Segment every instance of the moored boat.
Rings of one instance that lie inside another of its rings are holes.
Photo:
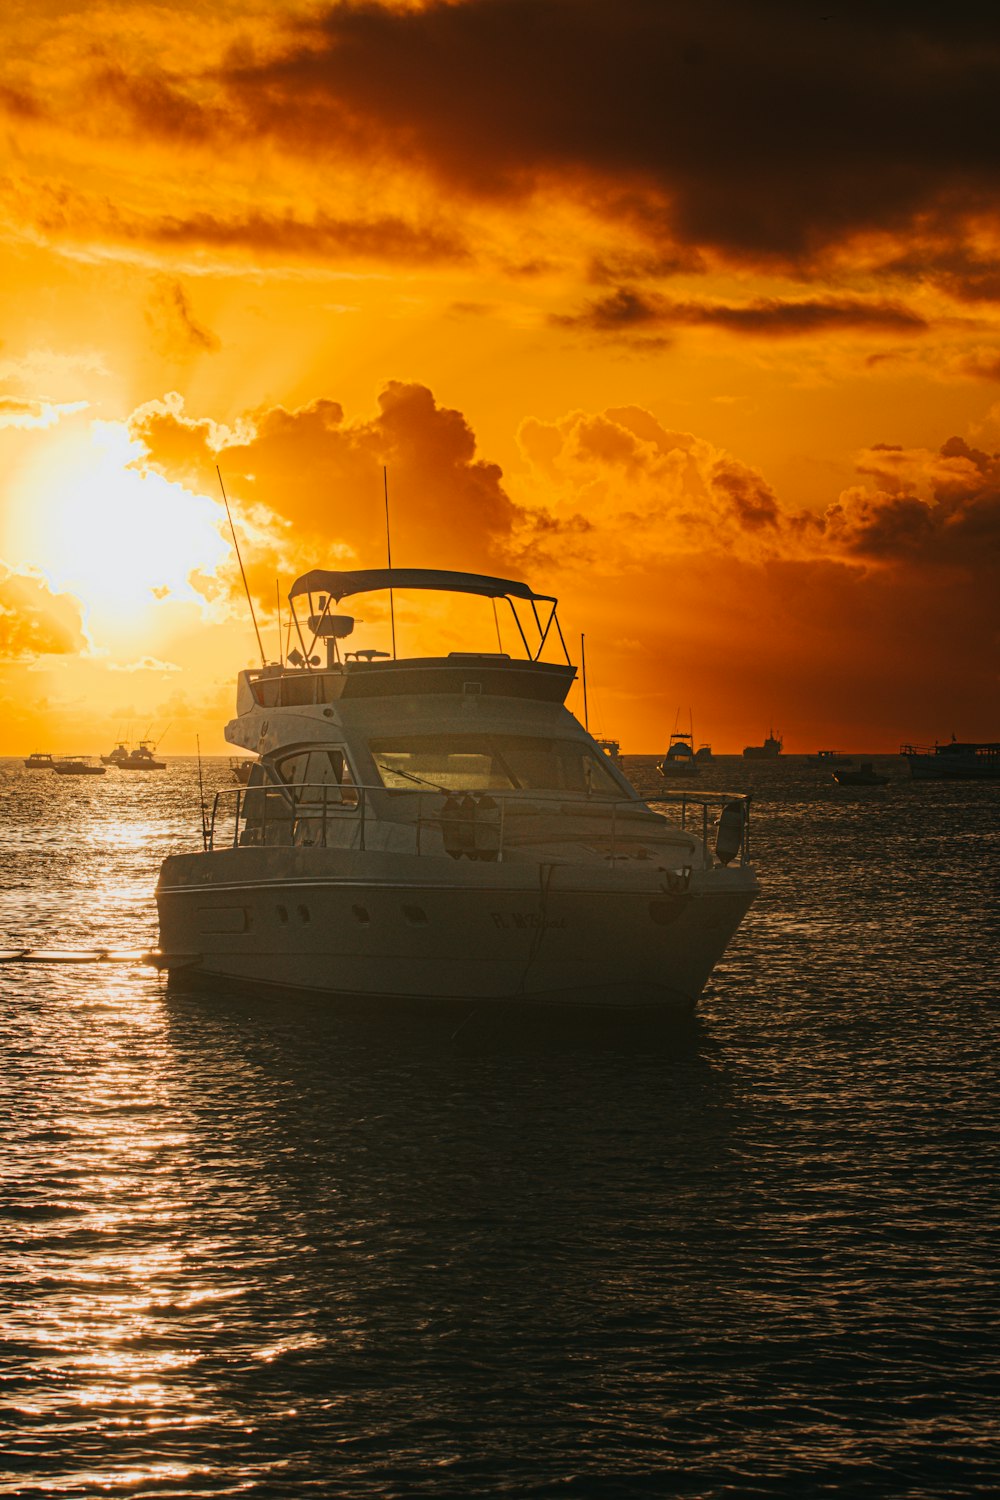
[[[814,755],[808,757],[809,764],[828,768],[835,767],[853,767],[854,761],[852,757],[844,755],[838,751],[826,749],[819,751]]]
[[[714,757],[711,745],[707,743],[702,743],[695,752],[695,759],[701,765],[714,763]]]
[[[236,716],[225,729],[229,743],[260,755],[247,787],[217,793],[199,852],[168,856],[157,886],[162,966],[173,971],[334,995],[541,1005],[561,1004],[684,1012],[692,1007],[759,888],[749,855],[749,798],[737,794],[641,796],[563,703],[577,672],[566,652],[554,600],[521,583],[478,575],[413,569],[335,572],[316,569],[297,580],[288,597],[303,646],[284,663],[239,672]],[[510,606],[525,651],[523,659],[492,651],[401,657],[367,648],[340,654],[356,623],[338,607],[352,595],[392,589],[466,594]],[[546,643],[561,645],[565,661],[541,660]],[[653,802],[669,802],[677,817],[656,812]],[[325,666],[313,654],[326,641]]]
[[[868,786],[887,786],[891,780],[889,776],[876,771],[871,761],[863,761],[858,768],[841,768],[833,773],[833,779],[838,785],[855,787]]]
[[[953,735],[951,741],[943,745],[936,743],[931,747],[905,744],[900,747],[900,754],[908,763],[911,776],[914,780],[967,779],[995,779],[1000,777],[1000,742],[959,742]]]
[[[103,765],[108,766],[119,766],[124,762],[128,760],[130,753],[128,746],[124,741],[119,741],[108,755],[102,755],[100,758]]]
[[[51,753],[34,751],[22,762],[26,770],[53,770],[55,765],[55,759]]]
[[[665,778],[671,778],[677,776],[692,777],[700,774],[700,767],[694,748],[693,725],[689,713],[689,731],[679,730],[680,710],[678,710],[673,731],[671,733],[666,753],[658,766],[659,774]]]
[[[772,728],[762,746],[748,746],[743,749],[743,757],[749,759],[773,759],[779,757],[783,751],[783,741],[779,735],[775,735]]]
[[[156,747],[144,739],[123,759],[117,761],[118,767],[123,770],[135,770],[146,771],[161,770],[165,769],[166,762],[155,759],[154,752]]]
[[[96,764],[88,757],[81,755],[64,756],[55,761],[52,768],[57,774],[65,776],[104,775],[107,768],[102,764]]]

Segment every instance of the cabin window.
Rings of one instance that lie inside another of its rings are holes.
[[[464,733],[385,738],[370,742],[370,751],[384,786],[393,790],[414,790],[425,787],[447,791],[508,790],[542,790],[621,798],[623,790],[588,745],[579,741],[529,736],[469,734]]]

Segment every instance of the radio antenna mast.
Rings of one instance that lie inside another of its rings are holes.
[[[584,718],[584,727],[589,732],[586,665],[585,650],[585,634],[581,633],[580,641],[581,643],[581,664]]]
[[[387,482],[387,466],[383,465],[383,472],[385,507],[386,540],[387,546],[387,560],[390,577],[390,585],[389,592],[393,659],[396,660],[396,643],[394,609],[394,594],[391,582],[391,573],[392,567],[388,493]]]
[[[216,466],[217,473],[238,561],[254,628],[261,659],[261,665],[266,667],[266,659],[258,625],[235,530],[226,493],[219,466]]]

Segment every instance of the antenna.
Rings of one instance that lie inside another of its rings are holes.
[[[196,736],[197,757],[201,815],[203,849],[207,851],[208,847],[208,826],[204,792],[200,746],[200,736]]]
[[[261,659],[262,668],[267,664],[250,592],[234,526],[220,468],[216,465],[217,473],[238,561],[254,628]]]
[[[391,583],[392,560],[391,555],[391,540],[389,514],[389,506],[387,482],[387,467],[383,466],[387,555],[387,560],[390,577],[390,586],[389,590],[393,659],[396,660],[396,644],[394,610],[394,594]]]
[[[585,655],[585,635],[581,632],[581,663],[584,713],[584,728],[589,731],[587,692],[586,662]]]

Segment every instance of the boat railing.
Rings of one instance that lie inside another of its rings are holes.
[[[642,834],[635,816],[653,812],[652,804],[665,804],[678,811],[680,831],[701,839],[706,867],[714,862],[708,846],[711,833],[716,829],[716,853],[725,864],[735,859],[744,866],[750,862],[750,794],[671,791],[633,798],[579,797],[567,792],[535,792],[519,789],[447,790],[435,787],[388,788],[384,785],[270,782],[260,786],[241,786],[215,792],[210,815],[202,826],[205,851],[274,845],[367,849],[374,821],[412,828],[415,854],[446,852],[454,857],[503,861],[511,845],[510,804],[514,802],[519,819],[528,813],[594,818],[604,813],[607,823],[608,859],[614,863]],[[383,799],[373,816],[372,798],[418,798],[415,817],[387,817]],[[428,849],[426,836],[430,829],[439,835]],[[595,838],[592,827],[578,837]]]

